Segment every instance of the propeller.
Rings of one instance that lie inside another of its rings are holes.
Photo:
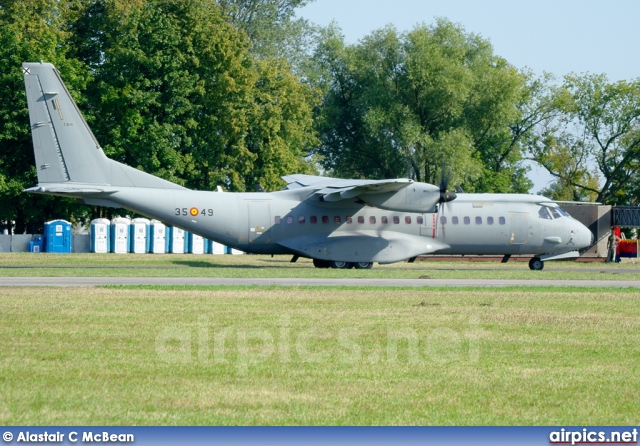
[[[448,190],[448,186],[449,180],[445,175],[445,170],[443,166],[442,171],[442,175],[440,184],[439,189],[440,187],[440,198],[438,203],[443,203],[455,200],[457,197],[456,193]]]
[[[438,225],[440,221],[441,217],[444,217],[444,210],[445,204],[458,198],[456,192],[448,191],[449,175],[445,174],[446,170],[443,161],[443,165],[441,169],[441,181],[439,186],[440,192],[440,197],[438,201],[438,208],[436,216],[435,229],[435,236],[438,237]],[[444,237],[444,229],[442,234]]]

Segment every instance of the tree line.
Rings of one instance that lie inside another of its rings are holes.
[[[404,177],[437,184],[444,178],[468,192],[529,192],[532,186],[525,160],[539,163],[557,179],[542,193],[555,199],[596,200],[612,204],[634,204],[638,195],[640,147],[640,80],[609,82],[604,75],[574,74],[560,80],[517,69],[495,53],[489,41],[443,18],[402,32],[390,26],[373,32],[355,44],[347,44],[335,23],[323,29],[294,15],[309,0],[0,0],[0,199],[0,225],[18,232],[38,232],[45,220],[60,218],[82,221],[115,212],[107,208],[88,207],[67,199],[21,193],[37,183],[21,66],[21,62],[43,60],[56,65],[108,157],[193,189],[212,190],[219,185],[230,191],[250,191],[258,184],[270,191],[284,186],[280,176],[292,173],[312,173],[351,178],[383,178]]]

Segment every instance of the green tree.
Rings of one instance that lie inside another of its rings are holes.
[[[261,59],[285,59],[297,70],[307,61],[309,51],[314,41],[317,29],[305,19],[295,17],[295,10],[315,1],[313,0],[218,0],[229,22],[235,27],[245,32],[251,43],[250,49],[251,53]]]
[[[37,181],[23,76],[21,70],[21,62],[42,60],[56,64],[65,74],[68,85],[82,89],[88,79],[88,73],[80,62],[68,57],[66,50],[69,33],[69,24],[73,19],[74,1],[30,0],[11,1],[1,0],[0,4],[0,94],[3,99],[0,109],[0,226],[18,233],[26,232],[35,233],[41,232],[44,221],[60,218],[70,220],[84,219],[88,214],[89,208],[80,205],[74,200],[22,193],[24,189],[34,186]]]
[[[390,26],[372,33],[356,45],[347,46],[335,26],[326,30],[315,54],[318,76],[314,81],[325,93],[323,106],[318,112],[318,128],[322,143],[317,151],[323,158],[324,167],[336,174],[378,178],[408,175],[420,181],[439,183],[445,165],[451,181],[471,191],[481,189],[486,191],[527,190],[530,183],[522,176],[526,171],[521,165],[521,137],[514,136],[511,126],[522,117],[518,104],[522,100],[527,78],[494,54],[490,44],[478,36],[466,33],[462,28],[441,18],[432,26],[421,25],[406,34],[400,34]],[[507,181],[489,181],[500,173]]]
[[[563,196],[592,197],[597,201],[612,204],[629,204],[635,195],[633,187],[640,171],[640,80],[610,83],[604,75],[566,75],[563,85],[555,92],[554,98],[559,114],[551,123],[540,128],[535,143],[531,147],[534,159],[547,169],[558,181],[549,192],[553,192],[555,197],[558,191],[562,191]]]
[[[248,149],[255,158],[252,168],[244,178],[244,185],[259,184],[269,191],[285,186],[281,176],[293,173],[312,173],[311,167],[305,159],[309,154],[310,147],[314,147],[318,142],[313,131],[313,105],[315,96],[312,90],[295,76],[284,61],[271,59],[256,62],[257,77],[245,140]]]

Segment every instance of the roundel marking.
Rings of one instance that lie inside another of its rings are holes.
[[[198,215],[199,211],[197,208],[193,207],[192,207],[189,212],[190,212],[190,215],[195,217],[196,216]]]

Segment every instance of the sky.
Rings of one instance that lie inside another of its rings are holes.
[[[347,43],[356,43],[372,31],[392,23],[400,32],[412,30],[418,24],[432,24],[435,17],[444,17],[460,25],[469,33],[478,34],[492,43],[495,54],[502,57],[517,68],[531,70],[538,75],[548,71],[560,79],[568,73],[606,74],[610,82],[640,79],[640,0],[468,0],[316,0],[298,11],[298,16],[320,25],[327,26],[333,19],[341,29]],[[535,185],[532,191],[537,192],[550,182],[551,178],[541,167],[530,172]]]

